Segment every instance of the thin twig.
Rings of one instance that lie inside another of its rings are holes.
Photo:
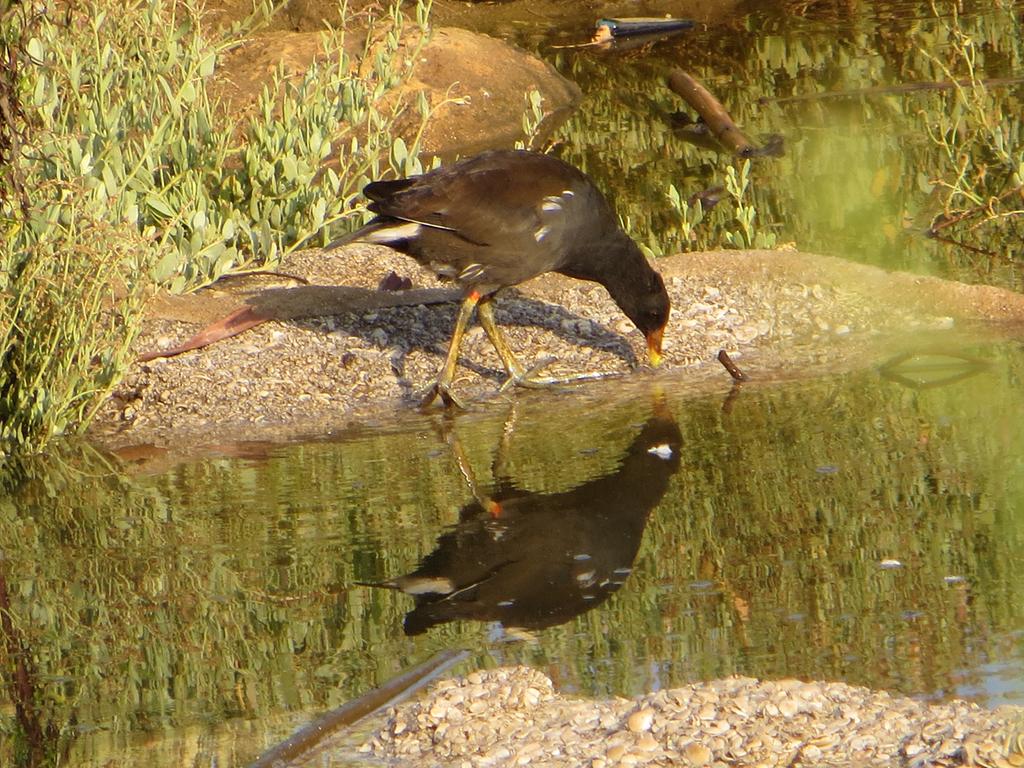
[[[738,368],[724,349],[718,352],[717,360],[721,363],[736,382],[744,382],[749,380],[749,377]]]
[[[982,255],[990,257],[996,257],[1000,255],[993,251],[986,250],[951,238],[935,234],[930,236],[935,241],[941,243],[954,246]]]
[[[1010,86],[1024,82],[1024,77],[982,79],[975,81],[964,79],[944,81],[932,81],[884,86],[875,86],[842,91],[829,91],[817,93],[809,93],[777,98],[761,97],[758,103],[783,103],[812,100],[846,98],[858,98],[866,96],[885,95],[931,90],[946,90],[979,84],[989,87]]]
[[[9,664],[8,692],[15,708],[15,717],[32,755],[30,762],[41,761],[45,754],[46,743],[55,737],[53,724],[43,726],[37,701],[38,694],[37,673],[30,649],[25,645],[24,638],[12,620],[12,612],[4,567],[0,568],[0,647]],[[0,565],[5,567],[4,553],[0,551]]]
[[[931,224],[927,232],[928,236],[935,237],[939,231],[959,223],[964,220],[984,212],[989,211],[994,203],[999,203],[1016,194],[1021,194],[1024,190],[1024,185],[1019,185],[1005,191],[992,200],[989,200],[982,204],[948,217],[944,217],[940,222]]]

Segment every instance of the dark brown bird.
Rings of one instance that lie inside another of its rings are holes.
[[[670,312],[670,302],[661,276],[651,267],[634,242],[619,228],[617,217],[603,195],[583,172],[553,156],[525,151],[494,150],[486,152],[417,177],[369,183],[363,190],[376,217],[361,229],[329,245],[329,249],[356,240],[383,244],[411,256],[441,277],[457,280],[465,292],[442,372],[423,400],[425,406],[440,396],[446,405],[459,405],[451,390],[461,340],[475,308],[479,321],[496,350],[513,385],[530,386],[539,383],[517,360],[495,322],[492,305],[497,292],[549,271],[602,284],[621,309],[645,336],[651,364],[660,363],[663,332]]]

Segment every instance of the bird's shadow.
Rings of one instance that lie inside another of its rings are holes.
[[[417,350],[445,356],[458,310],[458,292],[441,289],[390,292],[340,286],[306,285],[283,288],[269,288],[249,297],[246,302],[258,315],[297,324],[319,317],[333,317],[333,333],[346,333],[371,345],[392,350],[391,367],[406,395],[415,396],[414,386],[405,375],[405,361],[409,352]],[[527,297],[515,289],[507,289],[495,300],[495,313],[499,328],[530,327],[545,329],[573,345],[607,352],[620,358],[630,369],[640,363],[626,337],[596,321],[559,305]],[[480,363],[462,352],[459,361],[460,366],[484,378],[499,382],[505,379],[505,370]],[[516,348],[512,349],[527,367],[537,362],[530,357],[543,357],[530,348]],[[572,329],[579,321],[587,321],[592,332],[583,337]],[[382,347],[379,329],[384,329],[387,339]]]

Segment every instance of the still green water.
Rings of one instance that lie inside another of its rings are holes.
[[[927,698],[965,696],[990,705],[1024,702],[1024,350],[1015,342],[962,349],[985,363],[968,378],[919,389],[871,370],[811,381],[763,382],[708,394],[690,390],[685,376],[619,379],[561,393],[527,394],[446,420],[413,415],[298,444],[226,446],[218,455],[157,470],[124,465],[89,448],[70,446],[37,462],[5,469],[0,508],[0,593],[5,687],[0,694],[0,765],[24,763],[17,705],[32,699],[46,743],[66,744],[65,765],[241,765],[311,714],[344,702],[444,647],[470,648],[468,668],[518,662],[538,666],[563,690],[589,695],[628,694],[732,674],[837,679]],[[889,94],[854,100],[777,101],[789,95],[945,78],[934,57],[948,53],[948,36],[925,3],[877,3],[834,14],[795,16],[754,4],[731,23],[639,51],[600,53],[547,48],[572,36],[565,29],[521,33],[585,88],[585,104],[560,134],[563,156],[593,172],[648,248],[670,252],[688,244],[664,200],[669,182],[688,194],[718,181],[730,159],[684,143],[664,118],[681,105],[660,85],[667,67],[683,65],[705,80],[751,134],[784,133],[788,155],[753,165],[751,197],[763,228],[802,247],[868,262],[1020,287],[1016,266],[917,238],[922,215],[935,212],[926,181],[942,173],[940,151],[920,121],[949,107],[943,93]],[[1022,73],[1020,4],[967,3],[961,23],[982,42],[981,73],[994,78]],[[409,590],[450,583],[458,597],[437,602],[369,584],[392,581]],[[1024,112],[1021,86],[992,91],[994,116]],[[1008,121],[1008,139],[1020,145],[1020,119]]]
[[[761,383],[704,395],[688,392],[684,378],[640,378],[489,405],[453,419],[414,417],[394,425],[293,445],[252,444],[149,475],[115,467],[87,448],[34,468],[0,508],[5,553],[0,569],[16,631],[35,662],[35,685],[46,719],[76,734],[69,764],[100,765],[135,744],[138,765],[245,761],[307,714],[339,704],[442,648],[467,647],[472,667],[519,662],[538,666],[564,690],[589,695],[628,694],[732,674],[841,680],[929,698],[964,696],[992,705],[1024,701],[1024,354],[1017,343],[963,349],[984,362],[971,377],[923,390],[869,371],[809,382]],[[404,588],[450,580],[458,594],[433,604],[397,590],[365,585],[409,576]],[[499,632],[498,620],[530,632]]]
[[[736,245],[751,246],[770,238],[809,250],[882,266],[1022,289],[1019,261],[1024,234],[1019,196],[998,212],[1016,214],[943,231],[955,244],[923,237],[960,177],[973,188],[951,196],[950,211],[966,210],[1020,185],[1024,169],[1024,83],[1024,1],[937,3],[898,0],[894,2],[828,3],[751,2],[716,23],[638,48],[554,48],[579,43],[588,34],[584,20],[541,36],[520,25],[519,41],[545,54],[584,90],[581,106],[554,136],[560,155],[590,172],[609,193],[632,234],[654,254],[723,246],[731,234]],[[670,183],[693,208],[695,195],[726,184],[726,169],[743,165],[726,153],[690,143],[679,127],[679,115],[694,111],[666,86],[667,74],[678,66],[703,82],[755,144],[774,134],[783,137],[785,155],[753,160],[743,204],[754,212],[750,238],[744,234],[736,207],[728,195],[690,232],[667,196]],[[937,82],[972,78],[993,84],[977,90],[934,87]],[[686,15],[680,4],[665,0],[657,4],[658,14]]]

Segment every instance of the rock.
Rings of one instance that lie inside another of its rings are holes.
[[[682,748],[682,754],[689,765],[695,768],[699,768],[706,765],[712,761],[713,757],[711,750],[701,744],[694,742],[689,742]]]
[[[558,118],[568,113],[582,96],[578,86],[562,77],[551,65],[495,38],[452,27],[437,29],[422,52],[422,60],[417,63],[412,88],[425,87],[438,107],[423,134],[422,147],[425,152],[437,154],[468,154],[486,147],[509,145],[522,136],[522,117],[525,105],[524,95],[535,89],[541,93],[545,115]]]
[[[635,712],[628,718],[627,725],[630,731],[636,733],[650,730],[653,722],[654,712],[652,708],[645,708]]]
[[[536,89],[542,96],[545,121],[551,128],[568,114],[582,96],[579,87],[559,74],[549,63],[495,38],[453,27],[434,28],[430,41],[420,50],[412,80],[405,87],[406,92],[424,91],[434,110],[421,138],[424,153],[442,155],[468,154],[486,147],[509,145],[522,136],[522,118],[525,107],[524,95]],[[324,51],[320,22],[310,31],[278,31],[246,37],[219,61],[211,91],[224,100],[226,109],[242,113],[254,111],[265,85],[270,86],[279,63],[290,77],[301,76],[316,59],[333,53]],[[414,119],[398,127],[407,143],[412,141],[420,126]],[[361,54],[362,42],[356,34],[346,36],[345,45],[353,57]],[[416,50],[416,38],[408,37],[398,55],[408,54]]]
[[[622,745],[616,745],[607,750],[605,757],[608,761],[617,762],[626,754],[626,748]]]

